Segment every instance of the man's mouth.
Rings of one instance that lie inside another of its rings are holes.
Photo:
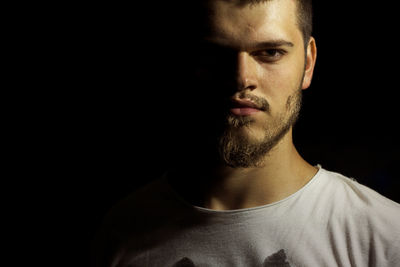
[[[230,112],[234,114],[234,115],[243,116],[247,116],[263,111],[263,108],[250,100],[246,99],[233,99],[231,105]]]

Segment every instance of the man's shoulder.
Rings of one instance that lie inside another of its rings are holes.
[[[327,218],[328,229],[339,235],[336,230],[340,228],[340,232],[351,238],[353,243],[358,239],[364,246],[367,244],[372,247],[377,246],[387,249],[389,259],[394,262],[398,257],[398,250],[400,246],[400,204],[397,203],[387,198],[376,191],[358,182],[353,178],[349,178],[341,174],[324,170],[323,173],[324,186],[328,187],[326,194],[322,193],[323,200],[330,203],[328,207]],[[376,247],[370,250],[375,251]]]
[[[354,179],[350,178],[338,173],[324,170],[323,172],[324,184],[326,192],[320,193],[326,201],[330,203],[331,217],[330,221],[348,225],[358,225],[362,229],[369,231],[374,231],[377,233],[381,233],[386,236],[394,235],[400,238],[400,204],[397,203],[387,198],[376,191],[358,182]]]
[[[170,225],[174,225],[176,221],[178,221],[186,214],[185,211],[186,206],[177,200],[171,192],[163,177],[154,180],[142,186],[120,201],[112,207],[104,217],[103,221],[99,230],[99,236],[104,239],[104,235],[109,236],[106,238],[111,238],[118,241],[114,242],[122,243],[134,236],[137,241],[145,239],[147,234],[155,232],[159,229]]]
[[[148,238],[149,233],[157,233],[158,229],[173,224],[179,214],[183,214],[180,210],[180,203],[175,200],[163,178],[165,177],[159,177],[141,186],[112,207],[105,216],[96,234],[93,248],[95,261],[108,262],[110,259],[106,257],[118,257],[113,253],[122,253],[127,246],[133,251],[141,251],[144,247],[145,242]]]
[[[400,204],[397,203],[384,196],[373,189],[358,182],[355,178],[349,177],[339,173],[326,170],[322,169],[322,175],[325,181],[325,185],[328,189],[330,191],[330,195],[341,198],[343,203],[347,205],[353,205],[359,208],[374,209],[378,208],[381,209],[392,209],[396,211],[400,212]]]
[[[164,176],[155,179],[141,186],[124,198],[118,202],[111,208],[106,217],[108,219],[115,221],[125,221],[133,218],[136,222],[140,218],[151,216],[165,209],[170,208],[173,201],[173,199],[165,181],[164,182]]]

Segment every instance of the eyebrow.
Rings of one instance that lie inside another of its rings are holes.
[[[285,46],[288,47],[294,47],[294,43],[291,42],[283,39],[272,39],[272,40],[257,42],[247,45],[248,49],[253,50],[259,50],[269,48],[276,48]],[[218,43],[220,42],[210,39],[205,39],[204,41],[203,39],[203,44],[219,47],[224,48],[229,48],[231,44]]]
[[[255,44],[251,46],[252,48],[256,49],[260,49],[268,47],[269,48],[281,47],[284,46],[293,47],[294,45],[293,43],[285,40],[277,39],[279,40],[275,40],[260,42]]]

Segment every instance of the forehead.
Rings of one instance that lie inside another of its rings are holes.
[[[260,42],[273,39],[295,39],[300,36],[301,38],[301,33],[298,27],[296,17],[296,4],[294,0],[272,0],[254,4],[237,5],[235,1],[217,0],[215,1],[210,1],[209,7],[210,9],[209,26],[207,38],[219,43],[233,44],[240,46],[246,46],[248,42]]]

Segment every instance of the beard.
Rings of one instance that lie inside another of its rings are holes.
[[[287,98],[286,109],[266,123],[262,127],[263,134],[262,138],[258,140],[254,140],[242,132],[243,128],[250,130],[251,125],[254,121],[251,117],[241,116],[235,116],[231,114],[227,115],[225,128],[218,140],[218,153],[222,164],[235,168],[263,167],[263,160],[268,154],[290,130],[296,122],[299,116],[302,100],[302,91],[301,88]]]
[[[214,94],[209,97],[204,109],[204,102],[199,102],[195,100],[203,101],[203,98],[192,98],[193,101],[179,102],[181,110],[193,110],[191,120],[171,120],[170,124],[174,126],[177,130],[168,142],[172,152],[176,154],[165,159],[172,165],[186,166],[199,165],[204,169],[213,169],[221,166],[228,166],[234,168],[262,167],[264,159],[276,146],[295,124],[299,116],[302,104],[302,91],[301,87],[304,77],[304,72],[293,94],[288,97],[282,111],[263,122],[256,128],[254,127],[256,122],[252,116],[236,116],[228,112],[230,103],[228,96],[232,96],[235,91],[221,90],[214,90]],[[271,113],[269,104],[267,100],[240,92],[239,98],[249,98],[265,110],[261,112]],[[199,83],[195,86],[200,90],[210,83]],[[256,138],[250,135],[256,130],[261,131]],[[179,94],[171,99],[182,99]],[[176,113],[172,109],[172,115]],[[182,107],[186,102],[187,106]]]

